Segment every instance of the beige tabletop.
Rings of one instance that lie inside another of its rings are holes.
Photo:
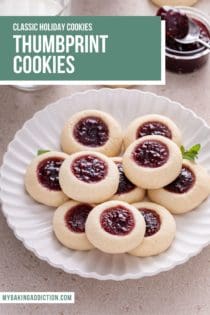
[[[99,281],[91,279],[84,279],[74,275],[67,274],[60,270],[55,269],[37,258],[30,252],[26,250],[21,242],[16,239],[12,231],[8,228],[5,218],[0,213],[0,291],[75,291],[76,297],[76,305],[53,305],[49,306],[37,305],[18,305],[0,306],[0,315],[25,315],[36,314],[41,315],[94,314],[108,314],[121,315],[128,314],[135,315],[139,314],[148,315],[192,315],[197,314],[210,315],[210,246],[204,249],[201,254],[193,258],[188,262],[170,271],[162,273],[154,277],[120,282],[108,281]],[[93,87],[93,86],[56,86],[32,93],[21,92],[11,87],[0,87],[0,163],[8,144],[12,139],[16,131],[38,110],[42,109],[48,104],[64,96]],[[167,86],[137,87],[140,89],[154,92],[180,102],[193,110],[210,124],[210,113],[209,109],[210,99],[210,64],[197,72],[187,75],[178,75],[167,73]],[[73,5],[73,14],[101,14],[128,15],[154,13],[156,9],[146,0],[94,0],[74,0]],[[197,6],[210,15],[210,5],[209,0],[200,0]]]

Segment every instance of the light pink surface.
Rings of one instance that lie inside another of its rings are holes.
[[[25,315],[36,314],[40,315],[47,314],[53,315],[82,314],[102,314],[161,315],[191,315],[198,314],[206,315],[210,314],[210,247],[203,250],[201,254],[193,258],[189,262],[170,271],[151,278],[118,282],[109,281],[105,282],[89,279],[83,279],[77,276],[72,276],[54,268],[36,258],[33,254],[24,249],[23,245],[16,239],[6,223],[4,217],[0,213],[0,291],[76,291],[76,305],[58,305],[44,306],[38,305],[0,306],[0,315]],[[24,93],[9,87],[0,87],[0,162],[8,144],[12,139],[15,133],[22,125],[29,118],[38,110],[44,108],[47,104],[67,95],[90,88],[86,86],[57,86],[33,93]],[[183,76],[167,73],[167,85],[160,87],[139,87],[140,89],[154,92],[180,102],[193,110],[210,124],[210,112],[209,108],[210,100],[210,64],[196,73]],[[73,13],[78,14],[101,14],[126,15],[147,14],[155,12],[155,7],[149,4],[148,0],[103,0],[73,0]],[[208,0],[200,0],[196,7],[200,8],[210,15],[210,4]]]

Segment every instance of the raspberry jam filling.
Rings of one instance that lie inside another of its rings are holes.
[[[161,16],[162,19],[165,20],[166,24],[166,37],[170,37],[180,39],[184,38],[188,34],[189,30],[189,20],[186,14],[183,14],[179,12],[180,11],[174,9],[166,10],[164,8],[160,8],[157,13],[158,16]]]
[[[145,140],[135,147],[135,148],[132,154],[134,161],[139,165],[145,167],[155,168],[160,167],[167,162],[169,155],[169,151],[166,145],[163,143],[157,140]]]
[[[139,209],[144,218],[146,225],[145,237],[151,236],[158,232],[160,228],[161,224],[160,216],[153,210],[145,208],[140,208],[142,209]]]
[[[69,209],[65,216],[65,222],[67,227],[72,231],[78,233],[84,233],[85,231],[85,224],[89,213],[92,209],[93,208],[91,205],[87,204],[79,204]]]
[[[86,146],[95,147],[99,146],[103,146],[107,141],[109,137],[109,130],[107,126],[103,120],[97,117],[87,117],[82,119],[75,125],[73,133],[78,142]]]
[[[123,172],[123,167],[121,162],[115,162],[116,166],[117,165],[120,176],[120,178],[118,188],[116,194],[120,195],[121,194],[127,193],[131,191],[135,188],[135,185],[129,181],[129,180],[125,175],[124,170]]]
[[[136,139],[149,135],[158,135],[166,137],[170,139],[172,138],[172,135],[170,129],[164,124],[160,122],[156,121],[149,121],[151,122],[146,122],[138,128],[136,136]]]
[[[157,13],[157,15],[161,17],[161,19],[166,21],[166,47],[179,52],[191,52],[198,50],[202,51],[206,48],[201,44],[195,41],[195,42],[188,44],[183,44],[176,41],[175,39],[181,39],[185,37],[188,33],[189,31],[189,19],[187,15],[182,13],[177,10],[174,9],[166,10],[164,8],[160,8]],[[196,19],[192,19],[194,23],[195,23],[199,26],[200,32],[200,37],[205,40],[207,41],[210,39],[210,35],[209,31],[205,25],[200,21]]]
[[[39,182],[45,187],[51,190],[55,190],[57,191],[61,190],[61,188],[59,182],[59,172],[62,162],[63,164],[63,160],[62,158],[58,158],[54,157],[56,158],[49,158],[44,160],[40,162],[37,168],[37,174]]]
[[[125,236],[126,235],[130,233],[133,229],[135,225],[133,214],[126,208],[120,205],[105,210],[101,213],[100,222],[103,229],[107,232],[113,235]]]
[[[193,172],[187,166],[183,165],[181,171],[179,175],[173,182],[163,188],[166,190],[174,193],[178,193],[181,194],[186,192],[190,189],[191,189],[195,182],[195,176]]]
[[[71,167],[73,173],[78,179],[87,183],[93,183],[98,182],[104,179],[106,176],[108,172],[108,167],[105,161],[104,161],[97,157],[93,155],[84,155],[74,160]]]

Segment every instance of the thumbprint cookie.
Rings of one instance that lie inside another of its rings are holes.
[[[164,187],[160,189],[154,190],[149,190],[148,193],[149,197],[151,200],[160,204],[167,208],[169,211],[175,214],[179,214],[187,212],[192,210],[198,206],[209,196],[210,192],[210,177],[207,172],[203,167],[188,160],[183,160],[182,168],[179,174],[176,179]]]
[[[120,126],[116,120],[110,115],[104,112],[96,110],[85,110],[87,111],[82,111],[75,114],[67,121],[62,132],[61,139],[61,144],[63,151],[70,154],[75,152],[82,151],[90,150],[100,152],[108,156],[114,156],[119,154],[121,150],[122,142],[122,131]]]
[[[157,189],[162,187],[168,184],[176,178],[180,172],[182,164],[182,155],[179,147],[172,141],[164,137],[152,135],[153,136],[146,136],[133,142],[127,149],[123,157],[123,165],[124,171],[129,180],[137,186],[146,189]]]
[[[155,114],[151,114],[149,115],[141,116],[130,123],[125,132],[124,139],[124,144],[126,148],[133,142],[137,139],[147,136],[152,135],[156,135],[165,137],[173,141],[179,146],[180,146],[182,141],[181,132],[174,122],[172,120],[165,116]]]
[[[139,202],[132,205],[137,208],[143,216],[145,221],[146,227],[144,238],[141,244],[131,251],[129,253],[133,255],[143,257],[155,255],[159,254],[164,251],[168,249],[172,242],[175,236],[176,229],[176,225],[175,220],[169,211],[163,207],[154,203],[148,202]]]
[[[115,194],[111,199],[114,200],[119,200],[131,203],[142,201],[145,195],[145,190],[141,188],[134,185],[126,176],[123,169],[122,162],[122,158],[120,157],[115,157],[111,159],[115,162],[116,166],[117,165],[120,177],[119,182],[118,188]]]
[[[87,219],[86,224],[86,233],[89,240],[94,246],[104,252],[114,254],[127,252],[138,246],[142,241],[144,237],[145,231],[145,223],[144,219],[142,215],[136,208],[129,204],[121,201],[109,201],[95,207],[90,213]]]
[[[97,203],[103,202],[109,199],[114,195],[117,190],[119,183],[119,174],[118,169],[116,165],[111,159],[104,155],[100,153],[91,151],[83,151],[76,153],[72,154],[69,158],[65,160],[60,170],[59,181],[63,191],[68,196],[72,199],[82,202]]]
[[[88,250],[93,248],[93,246],[88,240],[86,236],[85,229],[85,223],[89,214],[93,208],[93,205],[85,203],[81,203],[74,201],[69,201],[64,204],[57,209],[54,214],[53,221],[53,226],[54,232],[58,240],[65,246],[71,249],[80,250]]]
[[[27,168],[25,176],[25,186],[27,191],[33,199],[43,204],[54,207],[58,207],[59,206],[69,199],[62,191],[59,182],[59,172],[62,165],[65,159],[69,157],[67,154],[55,151],[51,151],[40,155],[34,158],[30,165]]]

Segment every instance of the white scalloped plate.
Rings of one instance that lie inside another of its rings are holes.
[[[181,105],[166,98],[149,93],[145,93],[137,90],[115,89],[100,89],[76,94],[70,97],[64,98],[40,111],[19,130],[14,139],[10,144],[5,155],[1,171],[1,192],[2,208],[7,220],[8,224],[13,230],[17,238],[22,241],[25,247],[33,252],[41,259],[45,260],[54,267],[60,268],[69,273],[73,273],[85,277],[90,277],[102,280],[111,279],[115,280],[134,279],[151,276],[170,269],[186,261],[191,257],[197,254],[210,243],[210,199],[206,200],[200,207],[190,213],[176,217],[177,227],[176,238],[169,250],[157,256],[146,258],[133,257],[127,254],[121,255],[114,255],[104,254],[95,249],[88,252],[72,251],[65,248],[57,241],[52,231],[52,223],[53,209],[37,204],[25,192],[23,179],[26,167],[36,154],[38,148],[45,148],[60,149],[59,138],[62,127],[67,118],[77,111],[88,109],[99,109],[111,113],[125,128],[129,122],[137,116],[152,113],[164,114],[176,122],[183,132],[184,144],[188,146],[197,143],[202,143],[202,151],[198,160],[210,171],[210,129],[205,122],[191,111]]]

